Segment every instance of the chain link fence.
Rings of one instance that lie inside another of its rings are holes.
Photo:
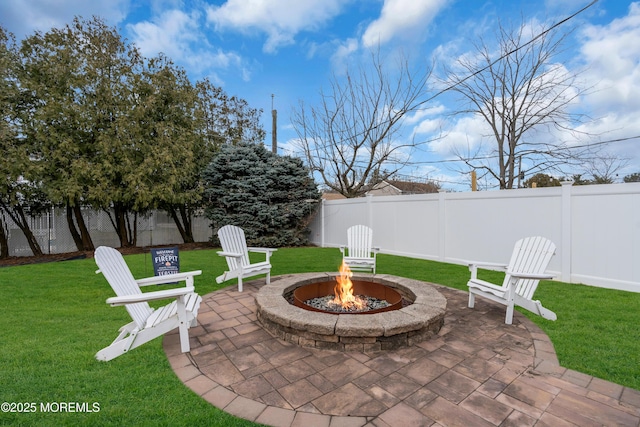
[[[78,251],[68,227],[66,216],[66,210],[62,208],[56,208],[50,210],[47,214],[28,218],[31,230],[36,238],[44,254],[58,254]],[[172,218],[163,211],[154,211],[148,217],[137,216],[137,246],[145,247],[183,243],[182,238]],[[120,242],[107,213],[103,211],[97,211],[89,209],[83,209],[83,217],[95,247],[103,246],[120,247]],[[26,238],[21,230],[8,216],[2,213],[8,237],[9,249],[9,256],[23,257],[33,255]],[[209,220],[203,216],[193,217],[192,227],[195,242],[206,242],[211,239],[212,233]],[[134,217],[130,217],[133,226]]]

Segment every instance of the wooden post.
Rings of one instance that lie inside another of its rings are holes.
[[[477,191],[477,178],[476,171],[474,170],[472,171],[471,172],[471,188],[473,192]]]

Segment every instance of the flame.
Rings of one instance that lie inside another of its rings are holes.
[[[353,285],[350,279],[353,275],[349,267],[343,261],[339,270],[340,276],[336,277],[337,282],[334,288],[335,297],[332,303],[341,306],[346,309],[362,309],[367,303],[353,294]]]

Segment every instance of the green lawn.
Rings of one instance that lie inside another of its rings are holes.
[[[208,425],[241,426],[254,424],[228,415],[205,402],[182,384],[172,372],[158,339],[110,362],[97,362],[94,353],[115,339],[118,328],[129,321],[125,309],[109,307],[104,301],[113,294],[103,277],[95,274],[96,266],[92,259],[0,268],[1,315],[0,366],[0,402],[13,402],[32,410],[31,402],[36,404],[36,413],[0,412],[0,425],[154,425]],[[551,338],[563,366],[640,390],[640,294],[609,290],[557,282],[542,282],[536,295],[549,308],[557,313],[559,321],[553,322],[529,315]],[[442,284],[463,290],[470,273],[464,266],[379,254],[378,271]],[[273,257],[273,275],[315,271],[336,271],[340,263],[340,252],[336,249],[306,248],[277,250]],[[216,255],[214,250],[181,251],[181,271],[203,269],[203,275],[195,277],[196,291],[203,295],[220,288],[214,278],[225,269],[224,260]],[[99,411],[88,413],[41,413],[40,403],[57,403],[63,402],[98,403]],[[152,276],[150,254],[126,256],[135,277]],[[499,272],[483,272],[485,278],[500,280]]]

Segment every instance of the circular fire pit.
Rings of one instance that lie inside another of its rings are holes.
[[[369,297],[374,300],[387,303],[384,307],[361,310],[344,310],[332,309],[329,307],[323,308],[309,304],[308,300],[316,300],[334,293],[334,288],[336,284],[335,280],[308,284],[296,288],[293,292],[294,305],[305,310],[323,312],[333,314],[373,314],[386,311],[397,310],[402,308],[402,296],[392,288],[379,283],[357,280],[352,281],[354,294]]]
[[[446,299],[431,285],[425,282],[389,275],[374,275],[358,274],[352,278],[353,282],[365,282],[381,285],[399,294],[406,302],[405,306],[394,310],[374,313],[368,312],[357,314],[332,314],[324,312],[310,311],[289,303],[288,299],[295,290],[304,286],[325,283],[335,284],[336,273],[309,273],[294,275],[272,277],[271,284],[263,286],[256,295],[257,316],[264,328],[280,338],[302,346],[345,351],[371,351],[392,349],[412,345],[436,335],[444,323],[444,315],[446,308]]]

